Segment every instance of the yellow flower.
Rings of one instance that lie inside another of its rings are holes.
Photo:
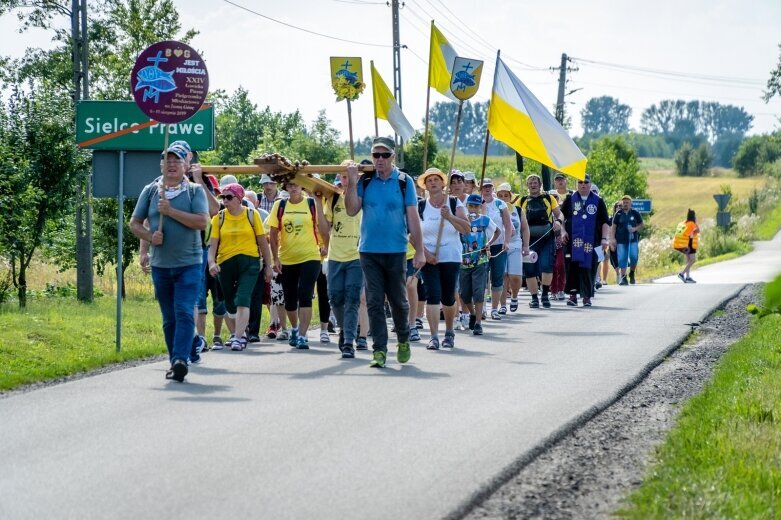
[[[342,76],[337,76],[332,82],[333,90],[337,97],[337,102],[346,99],[353,101],[361,95],[365,89],[365,83],[358,81],[352,83],[346,78]]]

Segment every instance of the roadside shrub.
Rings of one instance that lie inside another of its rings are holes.
[[[750,246],[745,238],[741,239],[738,234],[733,228],[737,228],[737,225],[732,225],[730,229],[724,230],[716,226],[714,219],[706,219],[700,226],[701,231],[699,241],[699,245],[698,258],[703,259],[718,256],[729,253],[735,253],[742,254],[746,253],[750,250]],[[749,224],[745,222],[744,227]]]

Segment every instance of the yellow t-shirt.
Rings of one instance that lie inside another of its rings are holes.
[[[358,243],[360,235],[361,217],[361,212],[352,217],[347,215],[344,203],[344,196],[340,195],[332,208],[331,199],[324,201],[324,212],[326,220],[332,224],[330,235],[329,250],[328,259],[339,262],[345,262],[359,260]]]
[[[406,256],[406,260],[411,260],[414,258],[416,251],[414,247],[411,242],[408,241],[408,247]]]
[[[268,221],[269,226],[279,229],[279,260],[284,265],[294,265],[313,260],[320,261],[320,249],[317,243],[312,215],[307,198],[303,198],[298,204],[287,200],[280,224],[277,214],[281,200],[275,201],[270,213]]]
[[[267,234],[257,212],[253,209],[243,207],[241,213],[237,216],[232,215],[229,211],[223,209],[224,221],[220,227],[220,213],[211,218],[211,238],[220,239],[217,259],[218,265],[239,254],[255,257],[259,256],[256,236],[261,236]],[[247,211],[252,211],[252,226],[247,216]]]

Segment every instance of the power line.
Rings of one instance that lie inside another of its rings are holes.
[[[345,39],[321,33],[287,23],[273,18],[228,0],[223,0],[224,2],[250,13],[276,23],[303,32],[333,40],[360,45],[376,47],[389,48],[393,46],[391,45],[363,42]]]

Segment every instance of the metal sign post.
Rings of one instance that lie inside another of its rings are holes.
[[[120,150],[118,154],[119,160],[119,189],[117,198],[118,202],[117,237],[118,242],[116,267],[117,269],[117,292],[116,315],[116,351],[118,354],[121,350],[122,308],[123,276],[123,267],[122,263],[123,251],[124,202],[124,160],[125,152]]]

